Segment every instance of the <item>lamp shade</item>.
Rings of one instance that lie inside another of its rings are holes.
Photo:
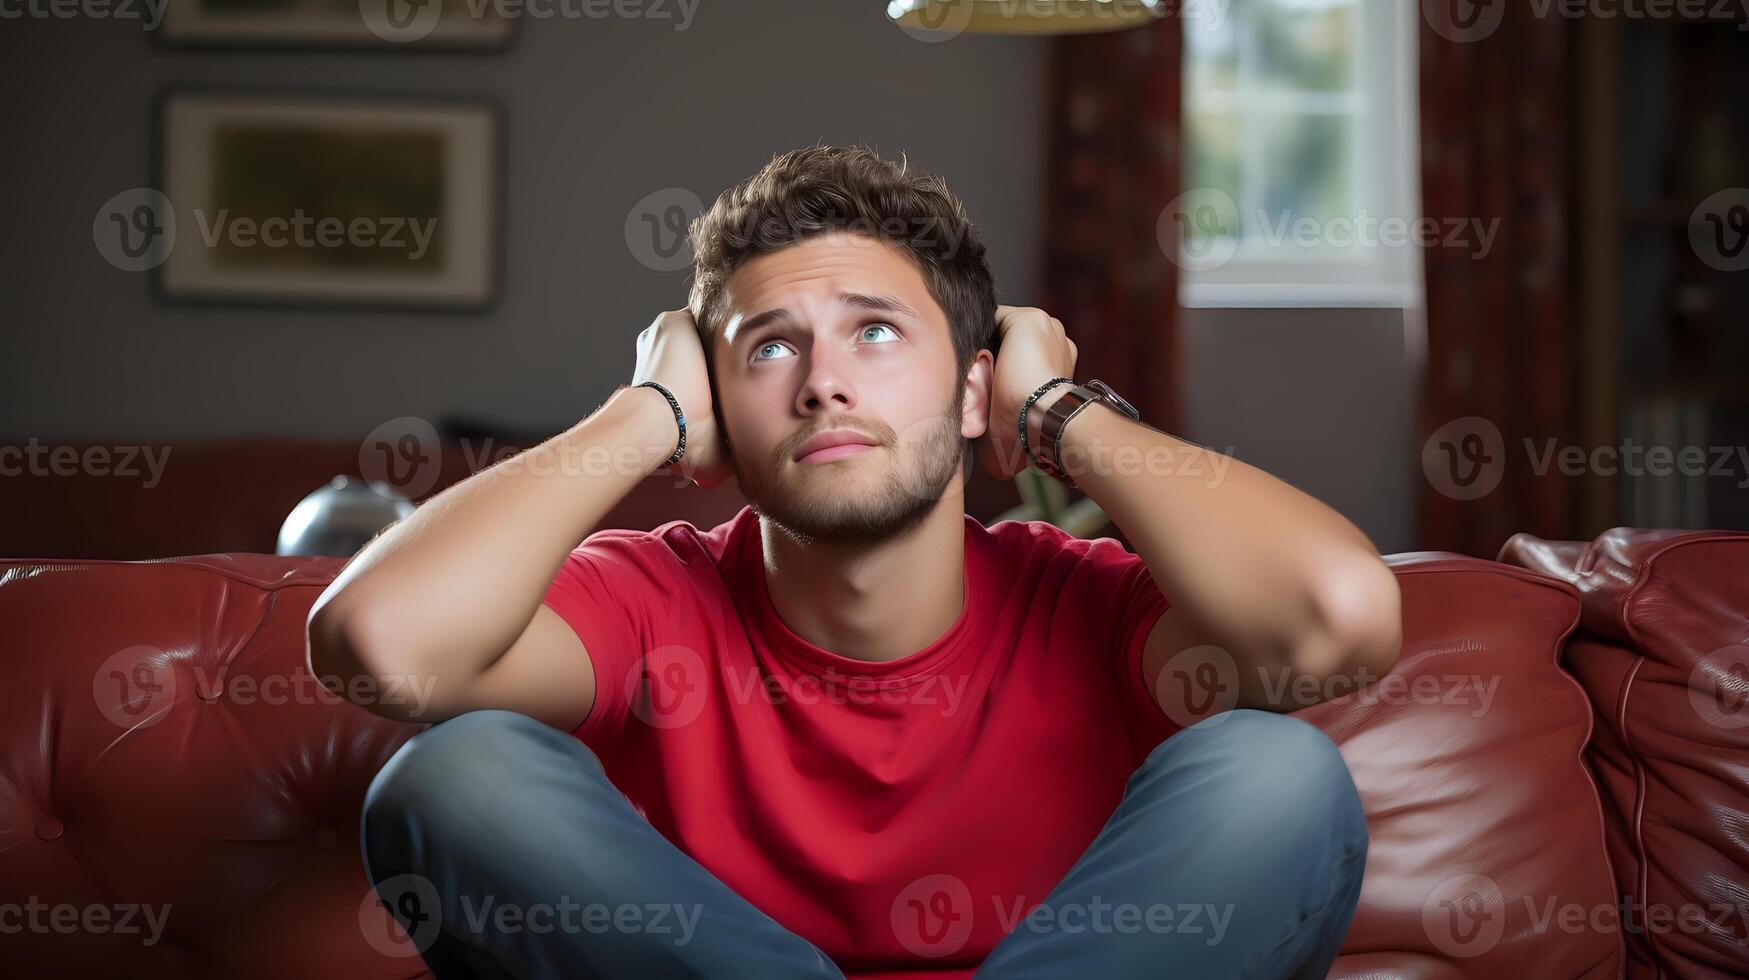
[[[964,33],[1025,34],[1093,33],[1135,27],[1156,20],[1167,12],[1167,0],[891,0],[887,6],[888,17],[905,29],[949,35]]]

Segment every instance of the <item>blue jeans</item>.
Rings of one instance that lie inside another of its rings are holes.
[[[656,831],[608,780],[596,755],[574,737],[515,712],[482,709],[458,716],[415,735],[385,765],[368,788],[360,821],[364,859],[372,887],[409,935],[400,947],[418,951],[437,978],[843,978],[829,957],[742,898]],[[1161,742],[1134,772],[1113,815],[1054,890],[995,947],[976,972],[993,980],[1065,977],[1324,978],[1354,915],[1366,859],[1367,830],[1360,800],[1339,752],[1321,731],[1293,717],[1243,709],[1212,717]],[[1053,928],[1117,909],[1160,909],[1178,925],[1128,917],[1129,928]]]

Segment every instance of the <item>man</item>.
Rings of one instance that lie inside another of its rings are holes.
[[[311,668],[318,676],[432,683],[425,713],[371,704],[390,718],[442,722],[410,739],[373,780],[360,823],[369,878],[439,977],[596,977],[1323,977],[1352,918],[1365,862],[1366,829],[1358,795],[1336,748],[1314,727],[1285,715],[1346,678],[1388,670],[1401,642],[1396,582],[1364,535],[1330,509],[1263,473],[1138,423],[1108,391],[1072,384],[1077,348],[1042,310],[997,306],[982,244],[944,183],[861,150],[817,146],[785,154],[719,199],[691,230],[697,265],[688,309],[665,313],[638,336],[635,377],[576,427],[443,493],[361,551],[318,602],[310,618]],[[1043,522],[980,524],[963,512],[972,441],[989,471],[1010,477],[1032,461],[1082,488],[1135,544],[1077,539]],[[710,531],[675,521],[648,533],[594,528],[643,477],[667,469],[708,487],[734,474],[752,506]]]

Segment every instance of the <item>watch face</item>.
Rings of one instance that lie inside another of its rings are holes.
[[[1139,412],[1134,406],[1103,382],[1098,380],[1089,382],[1088,387],[1099,392],[1105,400],[1118,410],[1134,420],[1139,420]]]

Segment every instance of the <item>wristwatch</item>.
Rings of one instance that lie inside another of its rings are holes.
[[[1094,402],[1102,402],[1134,421],[1140,421],[1139,411],[1103,381],[1093,380],[1084,385],[1072,386],[1054,401],[1047,410],[1042,423],[1039,444],[1034,454],[1035,463],[1040,470],[1062,482],[1073,485],[1073,480],[1062,465],[1059,456],[1059,444],[1061,435],[1070,420]]]

